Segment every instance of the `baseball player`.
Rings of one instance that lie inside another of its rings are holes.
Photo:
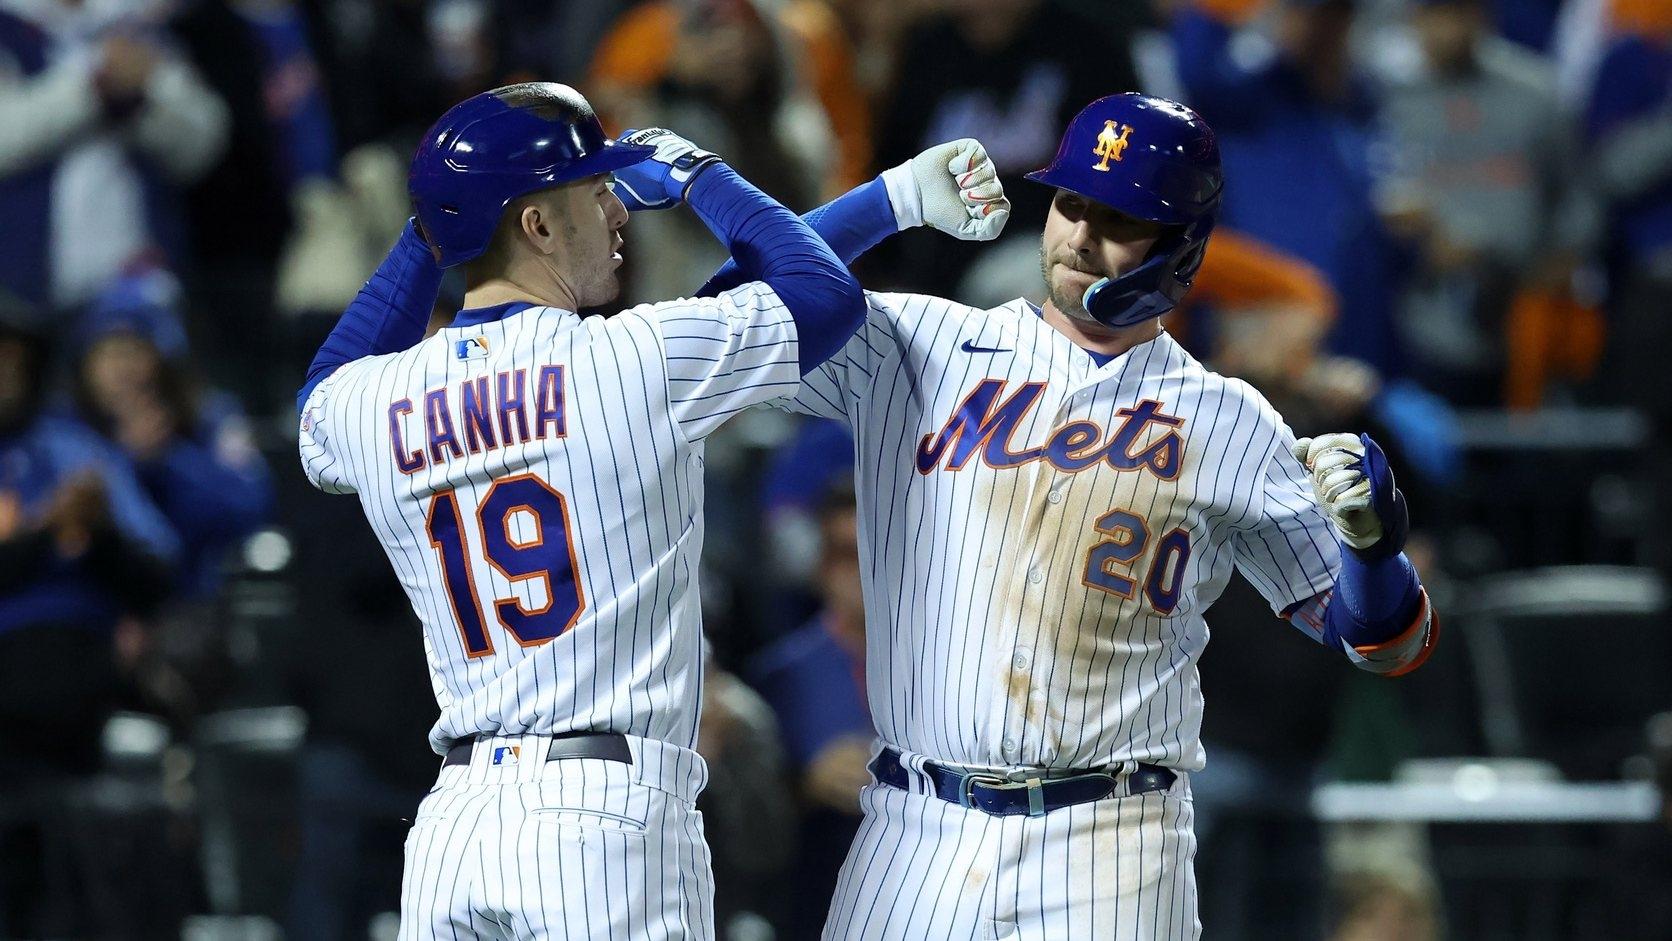
[[[698,562],[703,533],[703,441],[729,414],[795,389],[802,374],[843,346],[864,316],[860,287],[808,226],[710,155],[669,132],[650,129],[622,142],[607,140],[586,100],[565,85],[534,83],[504,87],[457,104],[426,134],[413,161],[410,182],[417,219],[319,351],[301,394],[300,450],[308,478],[323,490],[357,495],[420,619],[440,714],[429,739],[444,760],[437,786],[419,806],[406,846],[400,938],[712,938],[712,874],[694,802],[707,777],[694,745],[701,683]],[[626,212],[610,187],[613,172],[659,206],[686,202],[754,276],[713,298],[640,305],[608,318],[583,319],[575,312],[615,300]],[[463,266],[467,307],[445,329],[417,343],[442,267]],[[392,302],[403,289],[428,293],[410,310]]]
[[[1168,101],[1128,93],[1093,101],[1070,123],[1053,164],[1028,178],[1056,189],[1039,253],[1049,300],[980,310],[931,296],[868,294],[869,318],[845,350],[806,377],[788,406],[847,423],[854,435],[868,634],[867,687],[880,741],[862,801],[866,817],[844,867],[824,935],[831,939],[1004,938],[1148,939],[1197,937],[1189,773],[1204,767],[1196,663],[1209,635],[1203,615],[1237,568],[1297,627],[1368,671],[1394,676],[1415,669],[1431,652],[1439,630],[1415,571],[1402,552],[1407,514],[1382,451],[1366,436],[1335,434],[1297,441],[1275,410],[1248,384],[1211,373],[1170,338],[1159,323],[1192,283],[1219,209],[1222,180],[1214,134],[1192,110]],[[845,259],[925,214],[898,172],[884,173],[883,194],[855,191],[817,214],[815,226]],[[723,290],[738,275],[724,270],[705,290]]]
[[[1213,132],[1187,107],[1142,95],[1117,95],[1090,103],[1069,125],[1052,164],[1029,178],[1057,189],[1040,241],[1046,304],[1018,300],[988,311],[920,295],[868,294],[868,318],[844,350],[806,376],[787,406],[845,422],[853,430],[868,634],[867,688],[880,742],[861,801],[866,818],[846,861],[826,929],[826,938],[1141,939],[1197,937],[1189,774],[1203,767],[1196,662],[1208,638],[1203,615],[1236,567],[1297,627],[1368,671],[1394,676],[1415,669],[1432,651],[1439,627],[1403,547],[1406,511],[1382,452],[1368,437],[1338,434],[1299,440],[1248,384],[1211,373],[1167,336],[1158,319],[1179,302],[1195,275],[1218,212],[1222,180]],[[928,153],[810,214],[810,223],[849,262],[892,232],[922,223],[957,232],[945,195],[915,184],[933,165]],[[981,174],[972,155],[958,198],[1001,208],[1002,192]],[[723,290],[742,276],[728,266],[700,294]]]

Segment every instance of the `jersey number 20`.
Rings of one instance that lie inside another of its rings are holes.
[[[1108,539],[1092,546],[1088,553],[1083,584],[1128,599],[1135,598],[1137,583],[1118,570],[1130,570],[1147,548],[1150,536],[1145,520],[1128,510],[1116,509],[1097,520],[1095,530]],[[1171,614],[1179,601],[1182,578],[1191,550],[1188,532],[1182,529],[1174,529],[1162,537],[1144,582],[1144,592],[1151,606],[1161,615]]]
[[[531,473],[495,480],[474,513],[484,558],[515,587],[526,582],[540,583],[534,597],[544,596],[544,605],[531,609],[520,597],[495,598],[490,602],[495,619],[523,647],[541,645],[572,627],[586,606],[578,580],[565,496]],[[484,608],[477,594],[459,501],[455,491],[436,493],[427,512],[426,529],[432,546],[439,552],[449,602],[470,658],[491,655],[495,650],[486,626]]]

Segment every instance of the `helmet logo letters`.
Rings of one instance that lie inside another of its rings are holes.
[[[1100,162],[1093,165],[1093,169],[1106,172],[1110,170],[1109,163],[1111,159],[1117,162],[1122,161],[1122,154],[1129,144],[1128,138],[1133,128],[1129,125],[1120,125],[1118,134],[1116,130],[1117,122],[1113,120],[1105,120],[1105,126],[1098,136],[1094,155],[1101,158]]]

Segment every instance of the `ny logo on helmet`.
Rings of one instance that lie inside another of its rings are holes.
[[[1124,151],[1129,144],[1128,138],[1132,130],[1131,125],[1121,125],[1117,134],[1116,128],[1117,122],[1113,120],[1106,120],[1104,129],[1099,133],[1093,155],[1103,158],[1099,162],[1093,165],[1093,169],[1106,172],[1110,170],[1109,163],[1111,159],[1120,163]]]

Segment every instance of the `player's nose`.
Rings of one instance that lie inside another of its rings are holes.
[[[624,226],[628,220],[629,215],[622,201],[613,191],[607,191],[606,200],[606,218],[612,231],[618,230]]]
[[[1069,231],[1066,241],[1067,247],[1082,257],[1088,257],[1092,252],[1094,243],[1089,222],[1083,218],[1074,222]]]

